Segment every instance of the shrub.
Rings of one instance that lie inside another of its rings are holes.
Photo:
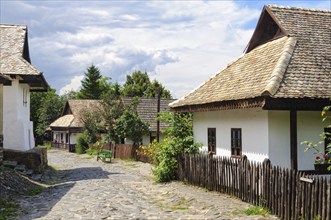
[[[87,140],[88,138],[86,134],[87,133],[83,133],[81,134],[77,137],[76,152],[78,154],[84,154],[89,147],[88,140]]]
[[[153,171],[154,178],[156,182],[165,182],[177,179],[176,178],[177,170],[177,155],[181,153],[197,153],[202,145],[201,143],[194,143],[193,133],[192,118],[191,114],[176,113],[178,114],[170,113],[163,113],[159,115],[159,120],[169,125],[169,127],[165,130],[166,138],[164,138],[163,142],[158,143],[156,155],[156,166]]]
[[[136,151],[137,155],[146,156],[152,160],[150,161],[154,164],[157,164],[157,154],[159,146],[159,142],[158,144],[156,140],[153,140],[153,142],[146,146],[139,146],[137,150]]]

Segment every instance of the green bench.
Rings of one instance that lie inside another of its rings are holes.
[[[107,158],[109,158],[109,164],[111,161],[112,155],[112,151],[110,150],[103,149],[98,153],[97,158],[97,162],[100,158],[103,162],[107,162]]]

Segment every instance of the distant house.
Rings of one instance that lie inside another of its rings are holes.
[[[307,140],[318,141],[320,133],[324,131],[326,126],[330,121],[322,122],[320,113],[323,107],[330,104],[331,88],[331,11],[272,6],[265,6],[262,12],[256,28],[243,56],[239,58],[194,90],[180,99],[170,104],[173,109],[178,112],[193,112],[194,141],[201,141],[208,150],[220,155],[238,157],[245,155],[251,160],[262,161],[268,157],[274,165],[302,170],[313,170],[315,156],[310,153],[304,153],[304,147],[301,142]]]
[[[83,115],[87,112],[99,111],[102,108],[99,100],[68,100],[66,104],[63,112],[61,117],[54,121],[50,126],[52,133],[52,145],[56,147],[67,149],[71,146],[74,147],[77,142],[77,136],[83,132],[84,126],[82,121]],[[156,121],[154,120],[157,115],[157,99],[151,98],[141,98],[139,103],[137,107],[137,112],[141,119],[149,125],[150,131],[149,135],[143,137],[143,144],[149,144],[156,136]],[[169,103],[175,100],[170,99],[161,99],[160,104],[160,112],[166,112],[170,110]],[[129,105],[132,100],[128,98],[124,98],[123,101],[124,105]],[[162,123],[160,125],[160,130],[164,129],[167,126]],[[124,143],[128,144],[132,144],[131,140],[126,139]],[[162,139],[163,137],[161,134],[160,136]]]
[[[42,73],[33,66],[31,64],[29,52],[27,28],[26,26],[18,25],[10,25],[0,24],[0,75],[1,73],[0,96],[1,112],[0,116],[1,126],[0,132],[2,131],[4,139],[3,145],[5,149],[24,151],[31,149],[35,146],[33,131],[33,124],[30,120],[30,91],[44,91],[48,89],[48,85]]]

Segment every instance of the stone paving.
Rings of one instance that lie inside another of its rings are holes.
[[[233,197],[215,192],[209,192],[201,188],[186,185],[180,182],[173,182],[165,184],[157,184],[153,182],[150,164],[132,161],[114,160],[110,163],[97,162],[95,157],[84,155],[79,155],[57,150],[50,150],[48,154],[49,165],[55,169],[46,171],[42,179],[48,186],[45,191],[35,196],[27,196],[20,199],[21,210],[20,215],[17,219],[45,219],[49,220],[58,219],[152,219],[278,219],[273,216],[248,216],[237,212],[247,209],[250,205]]]

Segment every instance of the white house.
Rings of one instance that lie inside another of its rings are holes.
[[[3,115],[2,119],[4,140],[3,142],[4,148],[13,150],[26,151],[35,147],[33,131],[33,125],[30,119],[30,91],[44,91],[49,87],[41,72],[31,65],[29,53],[27,27],[22,25],[10,25],[0,24],[0,74],[5,80],[0,89],[0,97],[2,97],[1,107],[1,111]]]
[[[266,6],[263,10],[253,35],[243,55],[201,85],[196,89],[170,105],[176,112],[193,112],[194,141],[201,141],[208,150],[220,155],[238,157],[245,155],[251,160],[262,161],[266,158],[270,159],[272,164],[300,170],[314,170],[314,154],[304,152],[305,147],[300,143],[306,140],[319,141],[319,136],[324,130],[329,121],[322,122],[321,111],[324,106],[330,105],[331,87],[331,11],[272,6]]]
[[[67,149],[75,146],[78,135],[82,133],[84,126],[82,119],[87,111],[88,112],[100,111],[102,107],[99,100],[68,100],[65,106],[61,117],[54,121],[50,126],[52,133],[52,146]],[[137,113],[142,121],[146,122],[149,126],[150,131],[148,135],[143,136],[142,144],[147,145],[152,142],[152,140],[156,138],[157,126],[157,122],[154,120],[157,116],[157,99],[153,98],[141,98],[137,107]],[[175,100],[172,99],[160,99],[160,112],[166,112],[170,110],[169,103]],[[132,99],[128,98],[125,98],[122,100],[124,105],[130,105]],[[123,140],[123,144],[134,144],[131,140],[127,139]],[[166,128],[166,124],[160,123],[160,131]],[[160,140],[164,137],[161,133],[160,135]]]

